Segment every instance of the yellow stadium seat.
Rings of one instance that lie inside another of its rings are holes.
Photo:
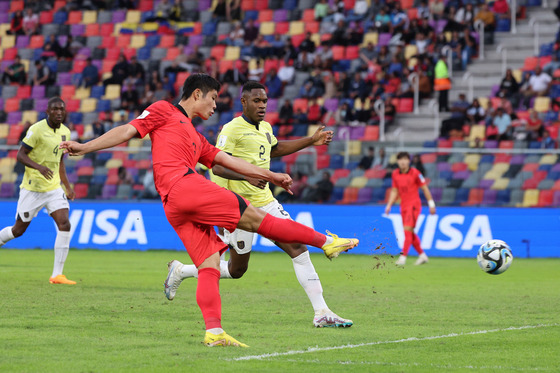
[[[405,47],[404,55],[406,60],[408,60],[413,56],[417,55],[418,53],[418,49],[416,45],[412,45],[410,44]]]
[[[1,46],[0,47],[0,61],[3,57],[3,50]]]
[[[503,190],[507,189],[509,183],[509,179],[505,178],[498,178],[497,180],[496,178],[491,188],[491,189],[496,190]]]
[[[123,161],[120,159],[111,159],[106,162],[105,167],[109,169],[113,168],[117,168],[122,166]]]
[[[227,46],[225,52],[224,60],[232,61],[237,60],[240,58],[240,48],[236,46]]]
[[[304,22],[300,21],[292,21],[291,23],[290,21],[289,35],[293,36],[294,35],[300,35],[305,33],[305,26]]]
[[[481,158],[480,154],[467,154],[464,159],[464,162],[468,165],[468,169],[471,171],[476,171],[478,168],[479,163]]]
[[[147,22],[142,24],[141,25],[141,31],[148,33],[157,32],[158,28],[159,28],[159,24],[155,22]]]
[[[313,135],[317,130],[320,126],[321,125],[313,124],[312,125],[308,125],[308,129],[307,136],[309,137],[313,136]]]
[[[512,71],[512,74],[514,78],[515,78],[517,82],[519,82],[523,81],[523,73],[521,69],[516,69]]]
[[[489,99],[486,97],[478,97],[478,99],[480,106],[487,110],[489,105]]]
[[[272,35],[274,34],[275,26],[274,22],[262,22],[260,26],[260,34],[265,35]]]
[[[107,85],[105,90],[105,94],[103,98],[108,100],[112,100],[120,98],[121,94],[121,86],[117,84],[109,84],[111,85]]]
[[[363,104],[361,99],[356,99],[355,101],[354,99],[354,104],[353,108],[358,111],[361,111],[363,107]]]
[[[379,36],[377,32],[369,32],[364,35],[363,41],[361,46],[364,47],[365,47],[370,43],[372,43],[375,47],[378,43],[378,40]]]
[[[493,167],[488,171],[487,171],[483,178],[486,179],[490,179],[495,180],[499,178],[507,171],[509,167],[509,163],[497,163],[493,165]]]
[[[554,154],[548,154],[542,156],[539,162],[541,164],[553,165],[557,163],[558,161],[558,156]]]
[[[534,104],[533,109],[538,112],[546,112],[549,110],[551,101],[550,97],[537,97],[535,100]]]
[[[352,155],[361,155],[362,153],[361,145],[361,141],[355,140],[353,141],[349,141],[349,154]]]
[[[114,25],[113,36],[118,36],[120,35],[120,31],[123,27],[123,23],[115,23]],[[128,26],[130,26],[129,24]]]
[[[22,123],[29,122],[32,124],[36,123],[38,120],[38,113],[35,111],[24,111],[22,115]]]
[[[408,60],[408,64],[407,65],[409,69],[413,69],[418,63],[418,59],[416,57],[412,57]]]
[[[452,38],[452,32],[448,31],[443,33],[445,34],[444,35],[447,41],[450,42]]]
[[[91,93],[91,89],[89,88],[84,87],[80,87],[78,88],[77,88],[74,95],[74,99],[78,99],[82,100],[90,97]]]
[[[0,138],[5,138],[7,137],[9,132],[9,128],[10,128],[8,124],[0,124]]]
[[[112,117],[113,122],[116,122],[114,123],[121,121],[121,115],[120,111],[114,111]],[[125,121],[128,121],[128,114],[125,113]]]
[[[365,187],[368,181],[368,178],[364,177],[355,177],[351,180],[350,187],[362,188]]]
[[[315,44],[316,45],[321,45],[321,35],[317,33],[315,33],[311,35],[311,39]]]
[[[126,16],[125,22],[128,23],[133,23],[137,24],[140,23],[141,19],[141,11],[137,10],[128,10]]]
[[[83,24],[93,24],[97,22],[97,11],[91,10],[87,10],[83,12],[82,21]]]
[[[1,38],[1,43],[0,45],[3,49],[12,48],[15,46],[15,35],[3,35]]]
[[[258,65],[257,67],[257,59],[255,58],[251,58],[249,62],[249,70],[253,70],[257,69]]]
[[[138,49],[144,47],[146,43],[146,39],[145,35],[140,34],[136,34],[131,36],[130,47],[136,49]]]
[[[96,111],[97,101],[97,99],[93,98],[82,99],[81,104],[80,111],[83,113],[92,112]]]
[[[7,35],[8,30],[10,30],[10,23],[2,23],[4,24],[0,24],[0,35]]]
[[[533,207],[537,205],[538,204],[539,194],[539,190],[535,189],[528,189],[530,190],[526,190],[523,196],[522,207]]]
[[[17,162],[16,158],[7,157],[0,159],[0,167],[7,168],[13,168]]]
[[[469,136],[470,146],[474,146],[475,144],[475,140],[479,138],[482,142],[485,138],[485,133],[486,129],[484,125],[473,125],[471,128]]]
[[[2,182],[5,183],[15,183],[17,179],[17,173],[13,172],[9,172],[11,173],[3,173],[2,176]]]

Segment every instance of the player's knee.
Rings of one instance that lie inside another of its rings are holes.
[[[25,232],[27,227],[23,226],[23,227],[14,226],[12,229],[12,233],[15,239],[16,238],[22,236]]]
[[[63,231],[68,232],[71,230],[71,225],[69,221],[70,220],[66,220],[66,221],[61,222],[57,224],[58,228],[59,231]]]
[[[307,251],[307,249],[306,245],[298,243],[294,243],[296,244],[291,244],[283,249],[291,258],[294,258],[302,254]]]
[[[248,266],[244,265],[242,266],[238,266],[230,269],[230,274],[233,279],[237,279],[242,277],[247,270],[248,268]]]

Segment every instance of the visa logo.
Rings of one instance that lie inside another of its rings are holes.
[[[139,245],[143,245],[147,244],[147,239],[143,216],[141,210],[130,210],[123,219],[120,215],[121,211],[114,209],[109,209],[98,211],[91,209],[72,209],[69,219],[71,224],[71,240],[75,233],[78,233],[78,244],[91,244],[104,245],[113,244],[122,245],[126,244],[130,241],[134,241]]]

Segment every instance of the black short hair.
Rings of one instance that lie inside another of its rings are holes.
[[[58,96],[57,96],[50,98],[48,101],[47,108],[51,108],[52,105],[59,102],[63,103],[65,106],[65,104],[64,100],[60,97]]]
[[[221,85],[217,80],[210,76],[206,74],[198,74],[191,74],[185,81],[183,87],[182,99],[188,99],[196,89],[200,89],[204,96],[209,92],[213,90],[220,91]]]
[[[256,81],[255,81],[249,80],[251,81],[248,81],[244,84],[242,89],[242,93],[249,92],[250,92],[254,89],[262,89],[266,91],[266,87],[262,84]]]
[[[397,155],[397,160],[404,158],[408,158],[410,160],[411,158],[409,153],[404,151],[403,152],[399,152]]]

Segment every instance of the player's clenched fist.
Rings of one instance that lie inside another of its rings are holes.
[[[84,149],[84,144],[81,144],[74,141],[64,141],[59,145],[60,149],[64,150],[64,152],[70,155],[75,156],[81,155],[85,154]]]
[[[291,194],[293,194],[290,189],[291,185],[292,187],[293,181],[289,174],[279,173],[272,173],[272,178],[271,182],[276,185],[280,186],[290,193]]]

